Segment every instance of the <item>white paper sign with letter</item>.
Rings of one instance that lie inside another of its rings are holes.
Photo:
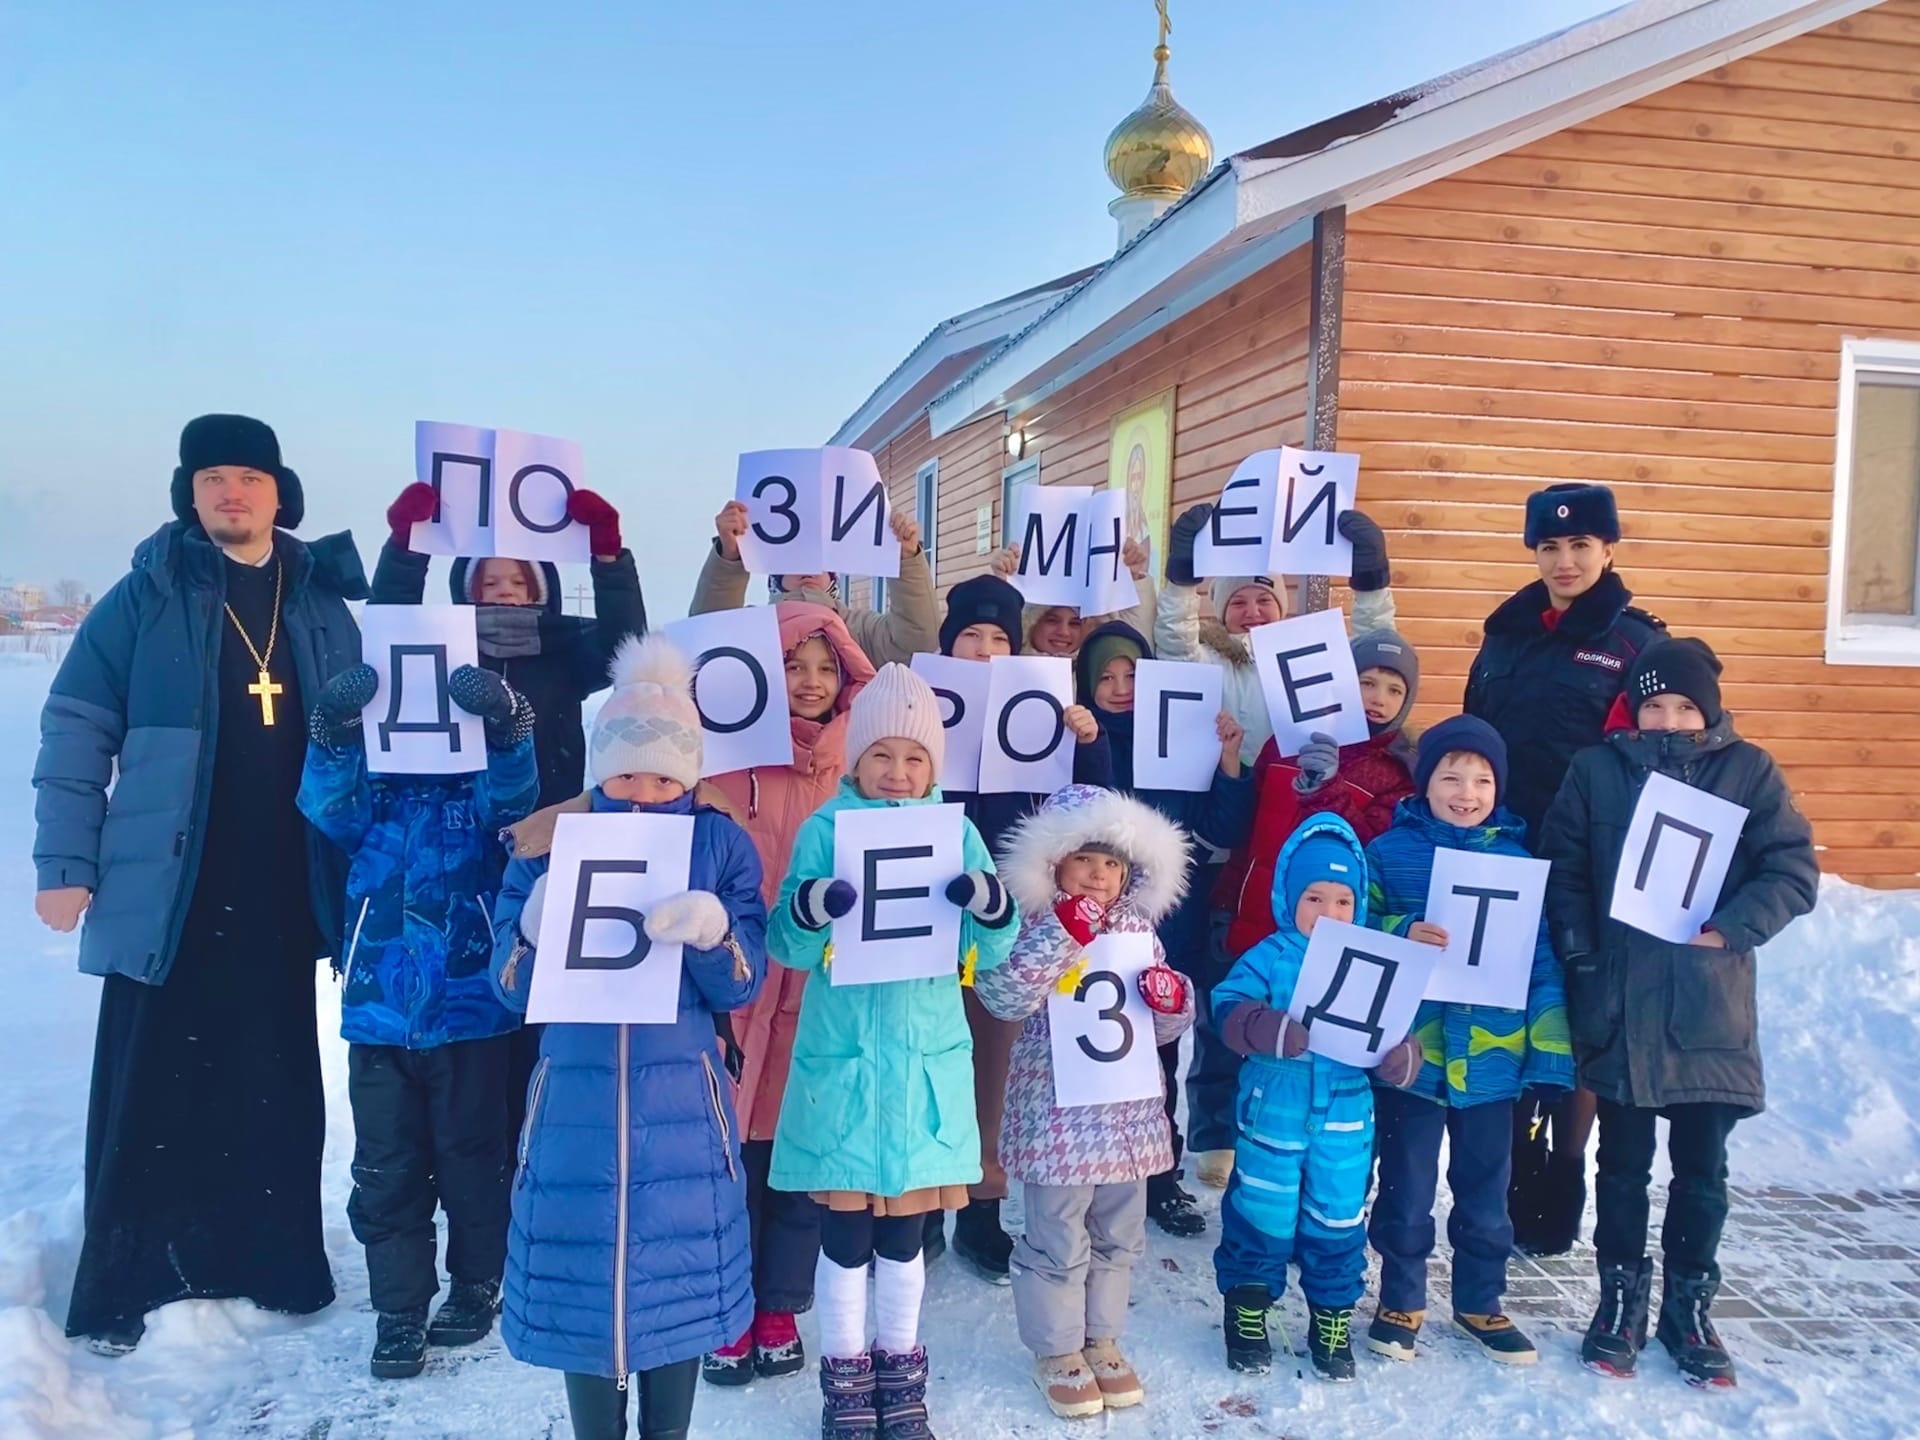
[[[834,816],[834,875],[853,886],[857,899],[851,912],[833,922],[830,979],[835,987],[959,975],[960,910],[945,898],[945,886],[961,873],[964,811],[958,803],[841,810]]]
[[[688,814],[562,814],[556,825],[538,937],[527,1014],[528,1023],[671,1024],[677,1018],[683,946],[651,942],[644,930],[645,915],[657,903],[688,890],[694,819]]]
[[[1138,603],[1138,587],[1122,556],[1126,537],[1126,492],[1103,488],[1030,485],[1020,490],[1022,512],[1014,530],[1020,553],[1019,567],[1010,579],[1030,604],[1071,606],[1084,615],[1108,614],[1130,609]]]
[[[938,780],[942,788],[968,794],[979,791],[981,747],[987,708],[991,664],[922,652],[912,656],[911,670],[927,682],[941,705],[944,740],[944,756]],[[859,757],[848,756],[849,766]]]
[[[414,523],[409,544],[418,553],[478,557],[503,557],[560,563],[584,563],[589,560],[589,530],[569,517],[567,507],[573,493],[584,485],[582,449],[576,442],[510,430],[421,421],[416,423],[416,478],[436,492],[436,513],[428,520]]]
[[[988,695],[980,761],[980,793],[1018,793],[1051,794],[1072,782],[1075,740],[1064,724],[1064,711],[1073,704],[1072,661],[1065,657],[995,656],[989,663]]]
[[[1488,854],[1470,850],[1439,848],[1435,852],[1424,919],[1448,932],[1448,943],[1436,962],[1425,998],[1437,1001],[1524,1010],[1527,1004],[1549,863],[1532,857]]]
[[[702,777],[763,765],[789,766],[793,759],[791,726],[777,613],[770,605],[696,615],[665,627],[667,635],[695,662],[694,699],[701,718],[703,744]]]
[[[1248,632],[1279,754],[1283,757],[1296,756],[1315,731],[1330,734],[1340,746],[1364,742],[1370,735],[1351,647],[1340,610],[1323,610],[1259,626]]]
[[[1056,1105],[1067,1108],[1161,1098],[1162,1080],[1154,1038],[1153,1014],[1138,991],[1137,979],[1153,962],[1153,937],[1146,933],[1099,935],[1086,950],[1084,968],[1072,995],[1052,994],[1047,1001]]]
[[[739,542],[745,568],[760,575],[803,575],[824,572],[897,578],[901,550],[889,524],[891,503],[872,454],[845,446],[748,452],[739,457],[735,498],[748,507],[748,529]]]
[[[1140,660],[1135,669],[1133,721],[1134,784],[1137,789],[1206,792],[1211,786],[1222,756],[1217,726],[1222,706],[1224,671],[1217,665],[1196,662]]]
[[[1257,452],[1241,462],[1229,479],[1206,526],[1195,536],[1194,571],[1197,577],[1256,574],[1351,576],[1353,547],[1338,531],[1338,516],[1355,507],[1358,479],[1358,456],[1350,453],[1309,451],[1286,447]]]
[[[369,773],[458,775],[484,770],[487,762],[482,721],[451,703],[448,678],[461,665],[478,665],[475,609],[471,606],[367,605],[361,613],[362,654],[379,678],[374,698],[361,714]]]
[[[1321,918],[1314,927],[1288,1009],[1291,1017],[1307,1029],[1309,1051],[1364,1069],[1374,1068],[1408,1033],[1440,951],[1434,947],[1348,923]]]
[[[1714,913],[1749,810],[1660,773],[1652,773],[1641,791],[1623,846],[1610,905],[1610,917],[1656,937],[1679,945],[1694,939]]]

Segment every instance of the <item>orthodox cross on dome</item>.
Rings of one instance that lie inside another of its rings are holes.
[[[1154,55],[1156,62],[1156,81],[1164,80],[1166,63],[1170,56],[1167,39],[1171,31],[1171,23],[1168,8],[1169,0],[1154,0],[1158,19],[1158,35]]]

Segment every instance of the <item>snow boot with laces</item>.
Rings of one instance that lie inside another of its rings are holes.
[[[1652,1278],[1652,1261],[1644,1257],[1634,1264],[1599,1262],[1600,1299],[1582,1345],[1581,1362],[1594,1372],[1618,1379],[1631,1379],[1635,1373],[1638,1355],[1645,1345]]]
[[[432,1346],[457,1347],[475,1344],[490,1333],[501,1307],[501,1282],[498,1278],[480,1282],[453,1281],[448,1296],[435,1315],[426,1332],[427,1343]]]
[[[402,1311],[378,1313],[376,1341],[370,1361],[371,1375],[378,1379],[402,1379],[417,1377],[424,1370],[427,1345],[428,1306],[422,1305]]]
[[[937,1440],[929,1424],[926,1395],[930,1367],[926,1349],[923,1345],[906,1352],[892,1353],[875,1348],[873,1355],[880,1440]]]
[[[865,1354],[848,1358],[823,1357],[820,1361],[820,1382],[823,1399],[821,1434],[824,1440],[877,1440],[879,1432],[876,1404],[876,1373],[873,1355]]]
[[[1268,1314],[1273,1299],[1271,1291],[1263,1285],[1240,1285],[1232,1288],[1224,1298],[1224,1328],[1227,1362],[1230,1369],[1248,1374],[1266,1374],[1271,1368],[1273,1353],[1268,1328]]]
[[[1309,1356],[1317,1372],[1325,1379],[1336,1382],[1352,1382],[1356,1377],[1357,1369],[1351,1343],[1352,1308],[1325,1307],[1309,1304],[1309,1323],[1308,1336]]]
[[[1086,1418],[1103,1412],[1105,1406],[1098,1383],[1082,1355],[1076,1353],[1036,1357],[1033,1373],[1034,1384],[1041,1390],[1054,1416],[1064,1419]]]
[[[1700,1387],[1733,1388],[1737,1383],[1735,1365],[1713,1326],[1709,1310],[1719,1288],[1718,1281],[1705,1273],[1666,1271],[1656,1334],[1690,1384]]]

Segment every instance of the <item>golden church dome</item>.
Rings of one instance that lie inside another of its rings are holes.
[[[1165,72],[1170,52],[1163,39],[1154,52],[1156,67],[1153,83],[1145,100],[1112,130],[1106,145],[1106,171],[1123,196],[1173,200],[1185,194],[1206,175],[1213,165],[1213,144],[1205,127],[1174,98]]]

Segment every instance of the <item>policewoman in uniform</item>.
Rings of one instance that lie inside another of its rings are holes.
[[[1493,724],[1507,744],[1511,767],[1505,802],[1526,821],[1529,844],[1537,844],[1540,826],[1576,752],[1600,741],[1636,656],[1665,630],[1662,621],[1632,605],[1632,595],[1613,568],[1620,528],[1615,497],[1605,485],[1569,483],[1551,485],[1528,496],[1523,537],[1537,564],[1540,577],[1500,604],[1486,620],[1483,642],[1470,671],[1464,710]],[[1523,1096],[1516,1111],[1514,1168],[1509,1203],[1517,1248],[1538,1255],[1566,1253],[1576,1240],[1585,1200],[1584,1156],[1595,1113],[1592,1095],[1578,1089],[1546,1108]]]

